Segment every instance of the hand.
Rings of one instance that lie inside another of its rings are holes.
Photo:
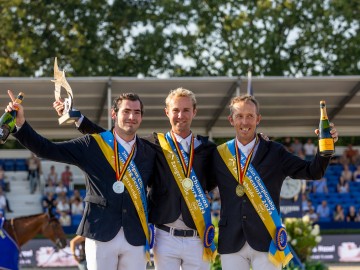
[[[338,140],[338,133],[336,129],[334,124],[331,121],[330,125],[331,129],[330,132],[334,141],[335,144]],[[315,132],[316,135],[319,136],[319,129],[316,129]]]
[[[16,99],[12,91],[10,90],[8,90],[8,94],[11,100],[5,110],[6,112],[10,112],[14,110],[17,110],[16,119],[16,126],[20,127],[25,123],[25,119],[23,106],[17,103],[14,103]]]
[[[56,111],[58,115],[58,116],[62,116],[63,115],[63,111],[65,106],[64,105],[64,100],[62,99],[58,100],[57,100],[53,102],[53,107]]]
[[[270,140],[268,136],[263,133],[260,133],[260,135],[265,141],[269,141]]]
[[[331,128],[330,132],[332,136],[333,140],[334,138],[334,143],[338,141],[338,133],[336,129],[335,128],[334,124],[331,122],[330,124]]]

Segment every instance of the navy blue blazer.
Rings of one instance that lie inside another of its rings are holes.
[[[136,246],[145,245],[145,235],[142,228],[140,220],[129,193],[126,189],[122,194],[117,194],[112,190],[112,186],[116,179],[115,172],[104,156],[96,141],[90,134],[79,138],[64,142],[54,143],[36,133],[26,121],[21,129],[13,134],[21,144],[41,158],[45,158],[51,160],[75,165],[82,169],[85,175],[86,195],[85,200],[86,204],[83,217],[76,233],[85,237],[105,242],[112,240],[123,226],[124,233],[127,240],[130,244]],[[142,139],[136,138],[137,152],[134,161],[140,173],[145,187],[147,186],[152,174],[155,157],[155,153],[151,147],[144,143]]]
[[[151,137],[147,138],[150,145],[152,145],[156,152],[156,158],[154,174],[152,185],[149,194],[149,221],[155,224],[164,224],[173,222],[182,214],[183,222],[189,227],[196,230],[196,227],[185,201],[169,167],[159,143],[156,132]],[[211,172],[211,161],[214,151],[216,151],[216,145],[208,140],[208,137],[198,136],[196,138],[202,143],[194,151],[193,169],[204,191],[211,191],[216,185],[214,176]]]
[[[164,224],[174,222],[181,214],[186,225],[191,228],[196,229],[195,225],[185,201],[168,165],[157,137],[156,133],[151,134],[153,135],[143,138],[145,143],[156,151],[156,159],[154,173],[152,180],[149,184],[151,188],[149,192],[149,222],[156,224]],[[204,191],[211,191],[216,185],[215,179],[211,169],[213,152],[216,151],[216,145],[208,140],[208,137],[198,136],[197,139],[202,142],[195,150],[194,157],[193,168]],[[103,131],[103,129],[90,121],[85,116],[78,130],[83,133],[94,133]]]
[[[221,209],[219,225],[219,229],[218,250],[220,254],[227,254],[234,253],[240,250],[247,241],[252,248],[258,251],[267,252],[269,248],[272,239],[262,221],[246,195],[239,197],[236,195],[236,191],[237,182],[226,166],[217,150],[213,162],[213,166],[215,169],[216,179],[219,189],[221,200]],[[259,136],[260,140],[259,145],[251,163],[257,171],[262,179],[279,212],[280,206],[280,192],[284,179],[289,176],[295,179],[306,179],[311,180],[320,179],[324,174],[330,160],[317,154],[311,162],[303,160],[285,150],[284,146],[273,141],[266,141]]]

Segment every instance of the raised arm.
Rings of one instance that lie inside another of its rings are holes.
[[[89,120],[86,116],[82,115],[82,116],[76,124],[77,127],[79,131],[83,134],[91,134],[100,133],[106,130]],[[60,101],[54,101],[53,106],[53,107],[59,116],[62,116],[64,108],[64,104],[63,101],[59,100]]]

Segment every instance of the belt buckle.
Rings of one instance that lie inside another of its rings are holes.
[[[168,227],[170,228],[169,234],[170,232],[170,235],[174,236],[174,231],[176,230],[172,227]]]

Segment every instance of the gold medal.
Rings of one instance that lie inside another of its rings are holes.
[[[243,185],[239,184],[238,186],[237,184],[236,191],[236,195],[240,197],[242,197],[245,193],[245,189]]]
[[[191,190],[193,186],[193,181],[189,178],[185,178],[182,182],[183,189],[184,188],[187,192],[187,190]]]

